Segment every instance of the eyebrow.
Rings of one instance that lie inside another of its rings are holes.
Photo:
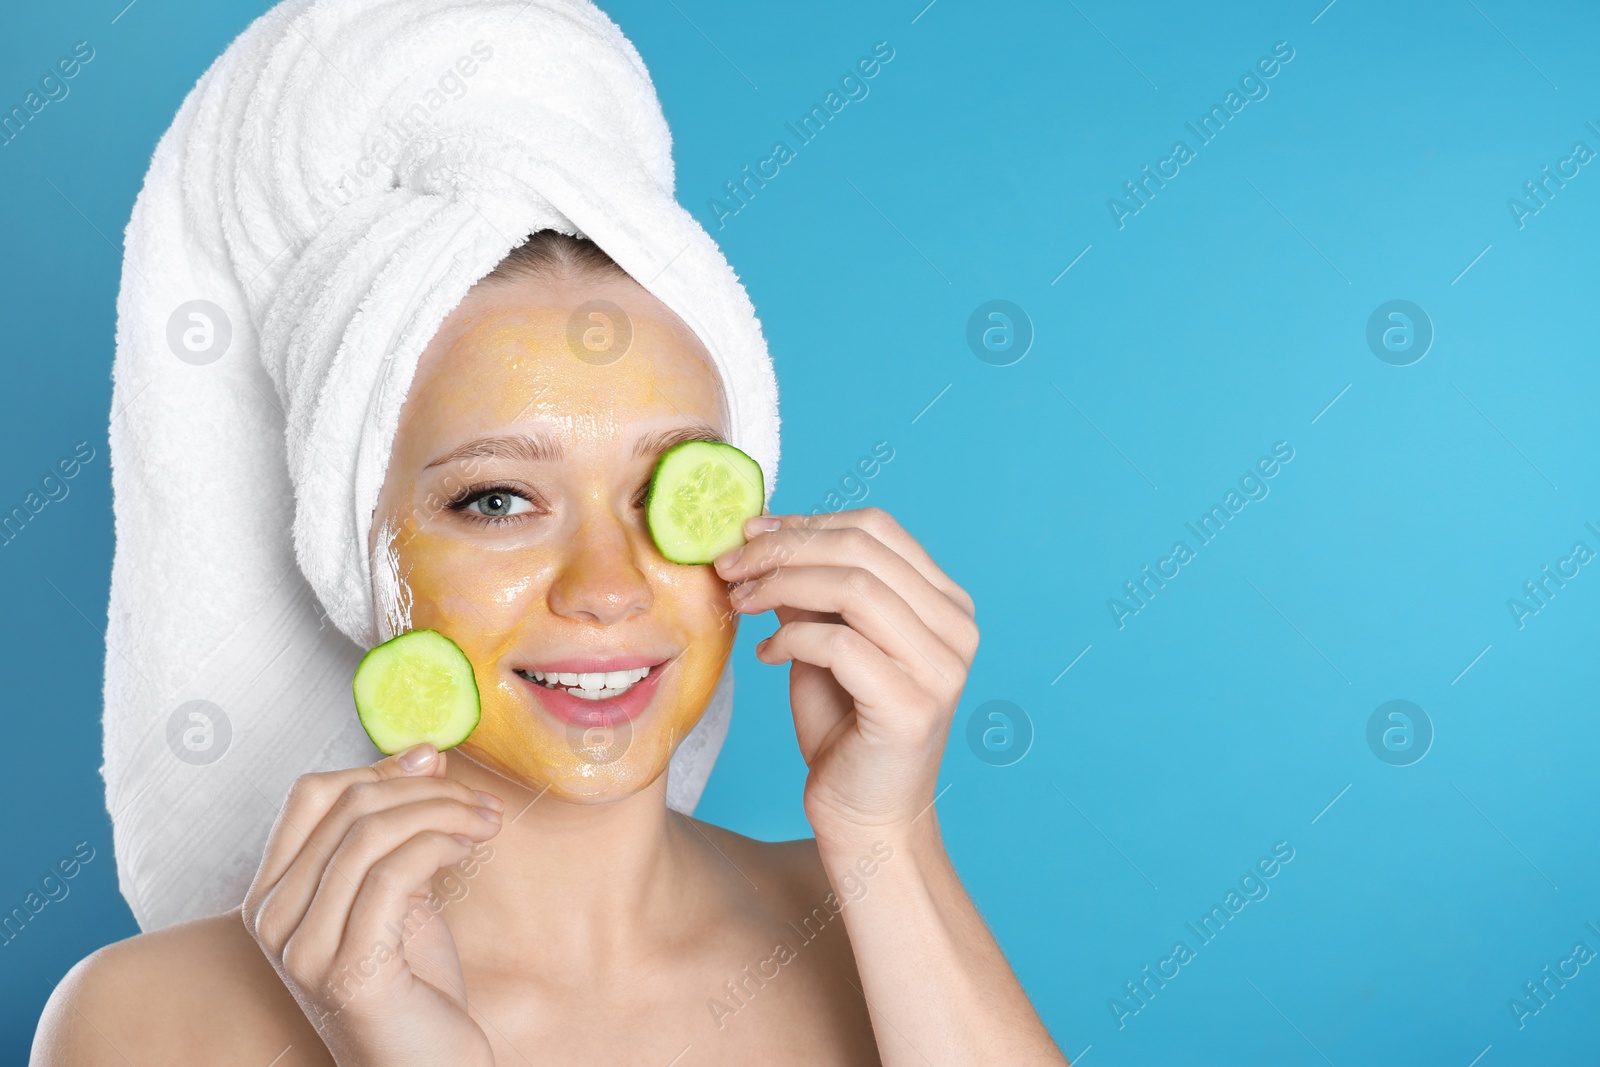
[[[641,437],[635,444],[634,453],[635,457],[657,456],[673,446],[690,441],[704,441],[720,443],[726,443],[724,436],[708,426],[702,424],[655,432]]]
[[[543,434],[513,434],[483,438],[467,443],[428,463],[425,469],[469,458],[499,458],[529,462],[557,462],[564,456],[560,444],[553,439]],[[705,441],[725,443],[725,437],[710,427],[702,424],[659,431],[644,435],[635,443],[634,456],[640,458],[659,454],[676,445],[689,441]]]
[[[562,451],[558,443],[545,435],[514,434],[484,438],[469,442],[428,463],[425,469],[460,460],[477,457],[510,459],[530,462],[555,461],[562,457]]]

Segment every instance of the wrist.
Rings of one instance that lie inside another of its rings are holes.
[[[935,813],[930,806],[921,816],[894,823],[833,825],[814,823],[813,828],[822,865],[837,890],[843,888],[840,883],[852,879],[876,879],[881,868],[888,866],[902,874],[944,854]]]
[[[882,842],[897,851],[931,848],[939,843],[934,780],[908,787],[895,782],[896,787],[883,789],[884,795],[864,798],[851,795],[841,795],[813,778],[808,780],[804,798],[804,810],[825,863],[831,861],[847,865]]]

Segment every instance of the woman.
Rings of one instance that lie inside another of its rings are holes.
[[[76,967],[51,998],[34,1063],[212,1062],[373,1065],[641,1062],[1064,1063],[959,882],[941,845],[933,802],[940,752],[978,640],[971,600],[886,513],[873,509],[749,520],[749,542],[706,567],[671,565],[654,548],[643,520],[643,493],[658,453],[680,440],[722,438],[724,413],[719,383],[694,333],[590,243],[544,230],[475,288],[429,345],[406,403],[381,499],[374,550],[387,532],[407,587],[410,624],[450,633],[471,658],[485,700],[480,727],[452,753],[422,745],[365,767],[301,776],[289,795],[243,907],[107,946]],[[675,745],[703,713],[736,633],[724,620],[772,610],[782,625],[756,651],[765,664],[790,663],[795,730],[809,770],[804,802],[816,839],[764,844],[668,810],[660,779]],[[634,334],[628,353],[610,363],[573,358],[564,335],[574,309],[606,299],[625,312]],[[650,670],[602,701],[571,696],[531,674]],[[575,704],[621,705],[637,687],[645,703],[597,741]],[[450,896],[437,878],[472,868],[465,893],[432,913],[417,898]],[[441,508],[426,502],[453,481],[466,484]]]
[[[613,156],[596,149],[627,108],[598,108],[593,152],[570,147],[591,100],[649,86],[586,4],[548,0],[505,10],[493,42],[520,61],[510,83],[483,74],[450,114],[461,140],[430,130],[405,146],[386,190],[353,198],[322,225],[296,204],[266,222],[307,228],[282,269],[262,223],[224,219],[194,255],[228,252],[227,270],[257,303],[231,317],[241,333],[262,322],[256,343],[287,425],[295,559],[328,614],[352,640],[430,626],[454,638],[471,659],[484,701],[480,726],[454,751],[418,747],[368,765],[299,774],[286,794],[239,907],[168,925],[101,949],[73,969],[50,998],[34,1045],[35,1064],[162,1062],[376,1065],[555,1063],[1064,1063],[950,866],[939,839],[934,784],[944,740],[978,640],[971,600],[889,516],[877,510],[751,519],[745,546],[701,567],[667,563],[643,524],[643,493],[658,455],[681,439],[749,439],[749,411],[736,360],[766,358],[754,325],[696,302],[700,289],[729,305],[744,294],[672,211],[664,123],[648,112]],[[815,839],[765,844],[690,818],[669,798],[668,767],[714,701],[741,616],[769,611],[782,623],[756,655],[790,667],[792,715],[809,774],[803,802]],[[194,138],[196,161],[171,168],[169,226],[136,208],[128,248],[164,242],[215,204],[187,202],[213,164],[223,213],[287,152],[307,153],[269,193],[296,196],[333,149],[252,135],[295,127],[294,101],[216,83],[217,127]],[[171,451],[149,478],[173,486],[157,547],[213,563],[192,527],[212,517],[283,539],[270,478],[201,478],[177,465],[214,461],[215,442],[247,422],[192,403],[180,409],[214,447]],[[492,135],[483,110],[503,103],[514,124],[543,128],[511,92],[545,75],[544,95],[571,94],[559,114],[563,170],[510,153],[486,158],[473,144]],[[122,445],[123,476],[162,451],[164,374],[221,402],[263,391],[252,382],[224,392],[225,361],[197,368],[153,360],[149,400],[125,399],[141,452]],[[499,223],[550,212],[566,222],[539,229],[485,276],[446,239],[483,219],[487,248]],[[442,10],[416,0],[341,0],[294,8],[340,21],[364,48],[399,38],[378,16]],[[249,722],[204,794],[229,804],[254,781],[249,749],[281,722]],[[325,25],[284,23],[279,36],[311,70],[355,62]],[[236,683],[242,694],[312,670],[269,648]],[[404,366],[412,312],[437,300],[451,309]],[[123,652],[114,566],[112,664],[150,681],[160,663]],[[137,479],[117,483],[119,556],[136,537]],[[423,283],[442,262],[477,280],[457,298]],[[317,107],[359,111],[362,99],[330,101],[317,82],[286,76],[260,84],[310,87]],[[398,414],[385,452],[371,423],[398,382]],[[248,578],[241,548],[216,596]],[[123,337],[146,337],[137,314],[119,326],[119,390]],[[352,567],[344,538],[354,516],[362,544]],[[359,495],[379,454],[370,509]],[[238,157],[212,158],[236,129]],[[469,198],[474,181],[509,194]],[[282,438],[261,453],[282,466]],[[637,155],[648,181],[626,181]]]

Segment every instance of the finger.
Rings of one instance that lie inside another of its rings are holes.
[[[433,772],[442,769],[443,753],[413,769],[406,769],[394,756],[364,768],[301,776],[295,785],[268,846],[268,858],[246,898],[244,915],[251,929],[270,957],[279,951],[300,924],[327,870],[331,857],[357,818],[379,810],[431,797],[451,797],[469,806],[479,804],[494,808],[503,807],[497,797],[476,791],[453,779],[434,776]],[[285,850],[297,842],[299,847],[274,883],[265,883],[267,867],[283,862],[275,848]],[[330,801],[320,792],[330,782],[345,785]],[[308,826],[301,823],[318,811],[321,818]]]
[[[877,647],[851,628],[842,624],[799,621],[785,624],[757,647],[757,657],[768,664],[795,660],[827,669],[851,696],[856,706],[858,722],[869,737],[876,733],[876,741],[897,738],[908,726],[914,728],[924,719],[932,720],[933,716],[906,715],[905,709],[931,705],[931,698]]]
[[[872,571],[862,567],[815,566],[789,566],[735,587],[730,598],[737,611],[755,613],[783,606],[837,614],[840,619],[885,652],[909,675],[932,671],[945,686],[959,688],[966,667],[955,652],[924,622],[903,598]]]
[[[280,879],[304,847],[319,824],[349,787],[358,783],[413,777],[434,777],[443,775],[445,757],[430,744],[423,743],[377,761],[367,766],[304,774],[295,780],[271,830],[263,861],[252,889],[264,896]]]
[[[376,811],[358,818],[331,857],[301,922],[292,937],[306,948],[302,957],[313,966],[331,961],[343,939],[353,902],[373,866],[418,834],[434,831],[444,834],[460,833],[474,840],[486,840],[499,831],[499,815],[491,819],[478,809],[452,798],[436,798]]]
[[[909,561],[863,526],[818,529],[790,526],[752,537],[736,556],[731,550],[717,561],[718,575],[731,582],[746,581],[787,567],[813,565],[852,566],[867,569],[904,599],[946,645],[969,663],[977,648],[977,627],[969,610],[938,587]]]
[[[748,527],[777,518],[777,531],[797,531],[801,543],[820,532],[856,529],[863,530],[906,562],[932,586],[969,616],[975,614],[972,598],[940,568],[922,546],[882,508],[868,507],[815,514],[793,514],[761,517],[747,521],[747,538],[753,540],[760,533],[752,534]]]
[[[975,604],[970,594],[943,571],[921,544],[886,510],[874,506],[845,512],[856,522],[897,554],[911,562],[928,580],[954,603],[970,618],[975,616]]]
[[[470,807],[480,805],[498,810],[499,800],[450,778],[423,777],[372,782],[357,782],[347,788],[306,841],[305,846],[267,896],[262,907],[267,912],[260,924],[269,943],[281,944],[303,920],[321,883],[327,879],[331,859],[358,819],[379,811],[431,799],[448,799]]]
[[[402,941],[415,935],[433,916],[433,912],[418,917],[414,898],[430,890],[432,877],[444,866],[462,862],[476,844],[471,839],[429,830],[412,838],[373,865],[352,904],[344,940],[332,965],[335,972],[341,974],[346,966],[362,975],[372,970],[380,945],[398,954],[401,949],[393,933],[398,930]]]

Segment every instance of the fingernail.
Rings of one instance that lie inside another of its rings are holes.
[[[437,754],[437,750],[429,743],[425,742],[413,747],[399,756],[398,762],[401,767],[408,771],[417,771],[429,765]]]
[[[491,794],[481,791],[474,791],[482,805],[498,811],[503,809],[503,802],[497,797]]]
[[[733,566],[738,561],[742,554],[744,546],[741,545],[726,552],[717,558],[714,562],[714,565],[718,570]]]
[[[493,823],[498,823],[501,818],[500,814],[496,811],[481,807],[474,808],[486,821]]]
[[[455,833],[449,835],[464,846],[470,846],[473,844],[472,840],[463,834]]]
[[[779,529],[782,521],[776,516],[770,515],[762,515],[747,520],[745,527],[747,536],[763,533],[773,532]]]

